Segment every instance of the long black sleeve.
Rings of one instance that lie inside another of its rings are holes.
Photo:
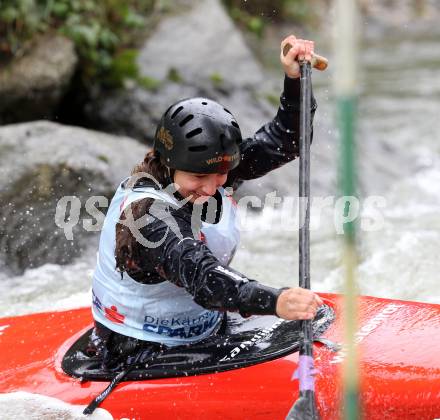
[[[229,173],[227,184],[232,185],[241,180],[248,180],[260,177],[294,159],[299,156],[300,92],[300,79],[291,79],[285,75],[284,84],[284,91],[280,98],[280,105],[277,114],[273,120],[262,127],[256,132],[252,138],[248,138],[243,141],[240,146],[241,156],[241,161],[238,167]],[[317,107],[315,99],[312,94],[312,125],[315,111]]]
[[[183,287],[194,297],[195,302],[206,308],[224,311],[238,311],[244,316],[253,315],[276,314],[276,303],[281,290],[265,286],[220,263],[205,244],[198,238],[197,229],[193,232],[191,225],[191,210],[185,206],[179,209],[164,209],[161,213],[161,217],[157,217],[151,211],[148,225],[141,229],[142,235],[150,245],[146,246],[139,246],[139,255],[137,271],[128,273],[136,280],[147,283],[156,283],[162,281],[170,281],[178,286]],[[299,153],[299,101],[300,83],[299,79],[290,79],[286,76],[284,82],[284,92],[280,99],[280,106],[274,119],[265,125],[251,138],[244,140],[241,145],[241,161],[238,167],[229,173],[227,185],[233,185],[241,181],[260,177],[297,157]],[[316,108],[316,102],[312,97],[312,117]]]
[[[243,316],[255,315],[259,314],[275,315],[276,303],[280,290],[263,285],[220,263],[203,242],[195,238],[190,223],[190,212],[185,208],[177,210],[164,212],[160,219],[152,216],[148,225],[141,229],[142,236],[151,244],[155,243],[159,246],[142,247],[141,257],[143,273],[151,272],[158,273],[165,279],[185,289],[193,296],[196,303],[208,309],[224,311],[238,311]]]

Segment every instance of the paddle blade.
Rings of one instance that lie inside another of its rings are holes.
[[[298,399],[292,407],[287,416],[285,420],[319,420],[320,418],[315,403],[315,395],[314,391],[307,390],[305,391],[301,391]]]

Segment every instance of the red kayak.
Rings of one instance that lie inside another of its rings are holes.
[[[144,419],[163,418],[194,419],[284,419],[298,396],[298,380],[292,377],[298,363],[299,323],[282,321],[274,317],[254,317],[244,320],[232,314],[226,335],[188,348],[178,348],[162,355],[146,368],[133,371],[100,405],[115,418]],[[360,321],[357,336],[361,351],[361,400],[365,419],[440,419],[440,305],[361,297],[359,309]],[[104,390],[110,380],[107,373],[101,371],[98,363],[83,353],[92,324],[91,312],[88,307],[69,311],[36,314],[0,319],[0,346],[2,357],[0,364],[0,394],[21,391],[52,397],[70,404],[85,406]],[[342,339],[341,296],[324,294],[325,303],[313,324],[315,341],[316,390],[317,404],[322,419],[335,419],[340,417],[340,370],[345,352],[335,350]]]

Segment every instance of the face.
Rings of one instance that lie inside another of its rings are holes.
[[[213,174],[200,174],[176,170],[174,176],[174,182],[178,187],[178,191],[184,198],[188,198],[191,203],[201,204],[209,199],[209,197],[213,196],[218,188],[222,186],[227,181],[227,174],[221,174],[217,173]]]

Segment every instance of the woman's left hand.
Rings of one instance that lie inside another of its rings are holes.
[[[296,78],[300,77],[300,72],[299,61],[311,61],[314,50],[314,42],[309,40],[297,39],[294,35],[290,35],[281,42],[281,49],[280,58],[284,71],[289,78]],[[288,44],[291,46],[289,50]]]

